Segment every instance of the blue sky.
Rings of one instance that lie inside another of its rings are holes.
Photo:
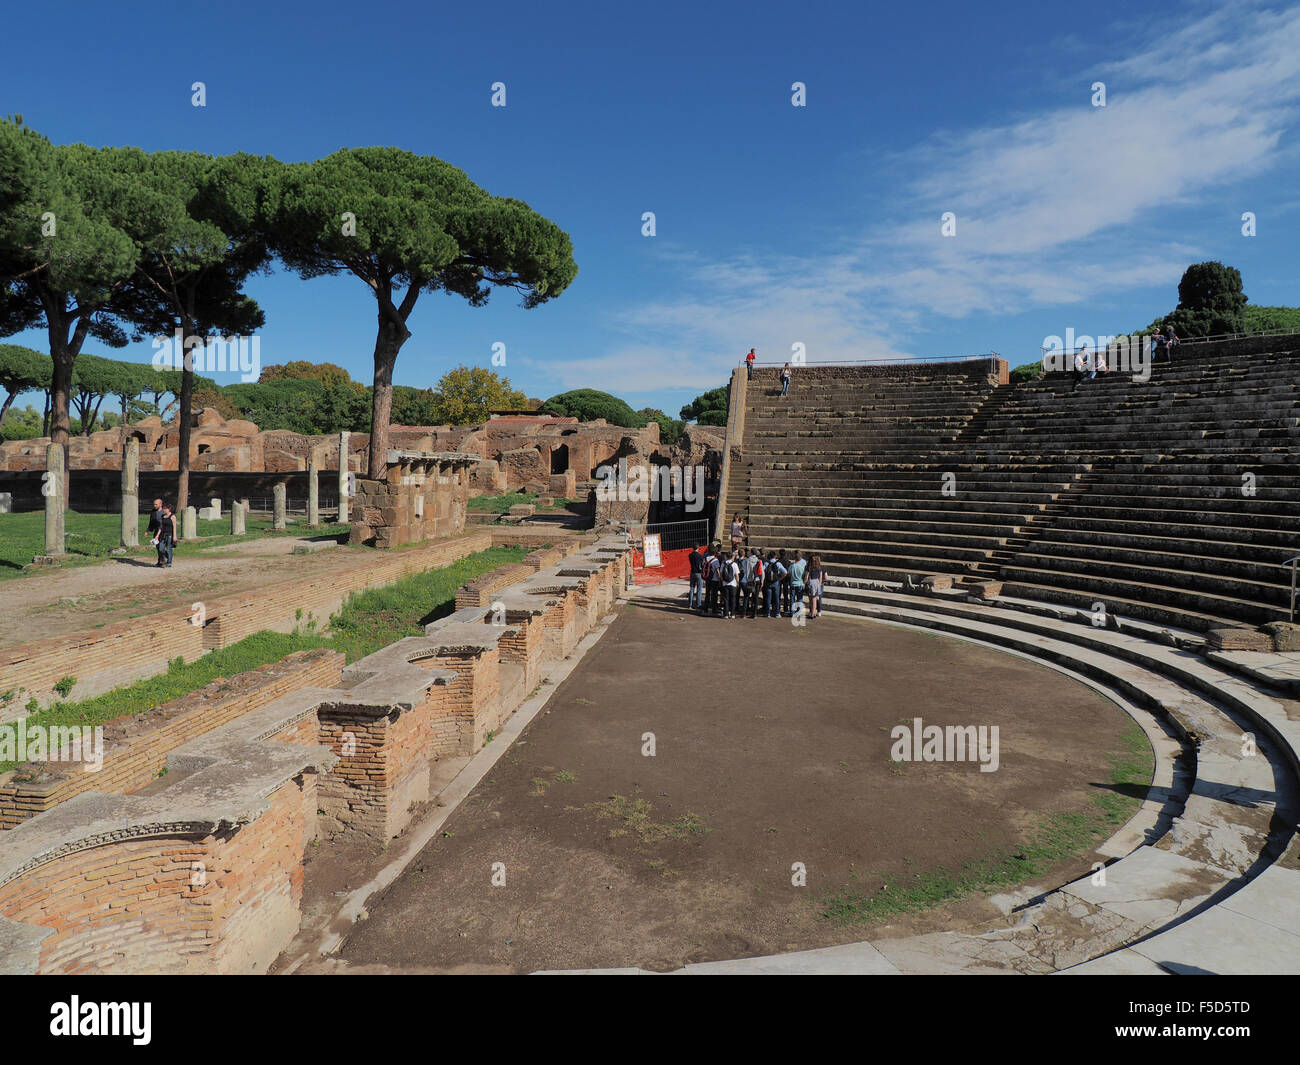
[[[542,398],[573,387],[597,387],[673,414],[701,390],[718,385],[750,345],[767,361],[783,361],[799,342],[810,361],[999,351],[1015,365],[1035,359],[1046,335],[1120,333],[1172,308],[1183,268],[1213,258],[1240,268],[1251,303],[1300,305],[1300,6],[1241,4],[820,4],[816,3],[383,5],[317,4],[67,4],[56,19],[28,5],[6,13],[6,38],[18,43],[0,67],[0,104],[55,141],[315,158],[345,146],[385,144],[446,158],[491,192],[523,199],[571,233],[581,273],[560,299],[527,312],[504,290],[480,310],[443,295],[421,296],[395,381],[423,388],[457,364],[490,364],[493,343],[506,344],[506,372],[515,386]],[[268,316],[261,338],[262,362],[333,361],[369,382],[376,313],[369,291],[353,277],[304,281],[280,271],[249,286]],[[148,362],[149,343],[110,352],[92,343],[84,350]],[[491,107],[491,85],[505,82],[507,107]],[[957,215],[956,236],[940,236],[943,211]],[[191,106],[192,82],[206,83],[206,107]],[[791,106],[793,82],[806,83],[806,107]],[[1092,106],[1094,81],[1106,83],[1107,107]],[[1241,235],[1244,211],[1256,213],[1257,236]],[[656,214],[656,236],[641,235],[644,211]],[[47,351],[41,332],[16,340]]]

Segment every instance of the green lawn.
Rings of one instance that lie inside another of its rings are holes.
[[[522,504],[534,504],[539,495],[533,493],[515,492],[497,496],[489,495],[478,496],[469,500],[467,506],[469,511],[505,514],[511,506]],[[554,504],[547,507],[538,507],[540,511],[558,510],[583,501],[555,498]]]
[[[66,566],[98,561],[110,556],[120,543],[120,516],[116,514],[74,512],[68,511],[65,524],[65,544],[68,558],[59,565]],[[49,570],[24,570],[34,557],[44,553],[44,513],[38,511],[0,516],[0,580]],[[268,536],[335,535],[346,533],[349,526],[327,523],[311,531],[301,524],[291,524],[286,532],[273,531],[271,519],[247,519],[245,536],[230,536],[229,517],[216,520],[197,520],[198,540],[183,541],[175,550],[176,557],[184,558],[209,548]],[[148,515],[141,515],[139,521],[141,547],[125,553],[135,557],[151,557],[156,553],[149,544]]]
[[[351,663],[403,637],[423,635],[423,625],[453,612],[456,590],[469,580],[502,565],[521,560],[528,549],[519,545],[479,551],[445,567],[415,574],[386,586],[353,594],[331,619],[329,634],[318,633],[313,625],[300,627],[295,633],[258,632],[227,648],[213,652],[191,663],[175,658],[165,673],[94,697],[71,702],[57,702],[43,710],[29,704],[29,725],[98,725],[118,717],[141,713],[194,691],[220,677],[229,677],[281,659],[294,651],[322,647],[343,652]],[[16,763],[0,761],[0,773],[13,768]],[[5,692],[0,699],[7,702],[15,693]]]

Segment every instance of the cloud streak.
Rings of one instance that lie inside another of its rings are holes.
[[[937,316],[955,320],[980,312],[1010,315],[1047,307],[1076,305],[1139,288],[1173,283],[1199,251],[1192,243],[1172,241],[1156,228],[1169,210],[1193,207],[1218,188],[1253,178],[1280,164],[1282,136],[1300,111],[1300,7],[1278,12],[1237,5],[1179,27],[1155,27],[1128,57],[1102,65],[1098,79],[1107,82],[1108,106],[1094,109],[1084,93],[1076,103],[921,142],[897,161],[904,179],[895,216],[809,258],[773,250],[712,260],[673,257],[684,294],[616,312],[612,325],[630,341],[605,357],[560,361],[552,367],[570,386],[602,380],[624,392],[662,391],[667,378],[689,391],[713,386],[752,342],[763,359],[782,362],[795,342],[806,344],[808,361],[910,355],[908,338]],[[957,213],[957,236],[942,238],[938,219],[944,210]]]

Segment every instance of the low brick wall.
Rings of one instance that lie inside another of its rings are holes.
[[[492,534],[484,529],[436,543],[370,556],[350,555],[335,568],[309,578],[284,581],[204,601],[205,623],[201,628],[190,623],[191,607],[174,608],[84,633],[56,637],[0,649],[0,690],[23,691],[6,706],[0,708],[0,722],[25,715],[24,705],[32,696],[45,703],[53,696],[53,685],[68,675],[78,679],[70,697],[84,698],[162,671],[173,657],[193,661],[209,650],[227,647],[260,630],[287,631],[314,619],[322,630],[349,594],[390,583],[415,572],[440,567],[492,546]]]
[[[338,672],[339,655],[305,652],[231,682],[241,691],[196,693],[189,706],[161,708],[156,726],[138,731],[139,752],[129,743],[111,751],[102,780],[128,792],[156,779],[160,754],[170,773],[137,794],[82,790],[0,833],[0,972],[263,972],[299,930],[304,849],[319,836],[354,836],[384,843],[408,825],[418,804],[430,798],[433,766],[441,759],[474,755],[559,659],[569,654],[623,589],[630,560],[624,538],[607,538],[498,591],[505,625],[483,604],[469,606],[428,626],[425,637],[408,637]],[[292,674],[295,688],[254,709],[249,701]],[[226,719],[198,724],[207,710]]]
[[[266,813],[239,829],[207,833],[197,838],[180,833],[128,838],[70,852],[66,856],[18,876],[0,886],[0,913],[8,922],[49,930],[24,968],[42,974],[109,973],[208,973],[264,972],[298,929],[303,880],[301,854],[315,834],[315,776],[305,774],[280,785],[268,798]]]
[[[472,607],[490,605],[497,593],[523,580],[541,570],[558,564],[565,558],[579,550],[581,546],[576,540],[561,545],[535,549],[527,554],[520,562],[503,565],[467,583],[458,590],[456,598],[456,610]]]
[[[147,713],[118,719],[105,725],[101,769],[89,772],[83,764],[64,761],[30,762],[0,776],[0,829],[8,829],[85,791],[126,795],[153,782],[165,766],[168,753],[187,742],[301,687],[337,687],[346,656],[338,652],[319,649],[291,653],[285,659],[228,679],[219,679],[184,697],[159,706]]]
[[[187,606],[151,613],[147,617],[116,623],[92,631],[43,639],[0,649],[0,690],[12,690],[19,694],[0,710],[0,722],[26,715],[25,704],[32,697],[48,700],[60,680],[71,675],[78,680],[72,691],[73,697],[97,693],[164,670],[169,660],[178,656],[190,662],[204,653],[204,629],[191,623],[191,609]],[[91,676],[103,682],[93,686],[84,683]]]

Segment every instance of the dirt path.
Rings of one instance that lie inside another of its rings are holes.
[[[849,890],[869,897],[914,885],[917,874],[1015,852],[1044,814],[1081,812],[1109,781],[1109,763],[1133,723],[1109,700],[1047,668],[981,647],[910,631],[825,618],[798,630],[785,621],[700,619],[670,602],[642,601],[625,612],[491,772],[351,934],[333,965],[353,970],[507,971],[635,965],[664,971],[690,962],[757,955],[936,929],[991,927],[1004,919],[983,896],[870,925],[828,920],[826,900]],[[999,726],[1000,767],[981,774],[977,763],[892,762],[890,730],[917,717],[930,724]],[[1053,885],[1086,872],[1094,856],[1084,853],[1043,873]],[[643,754],[648,732],[654,735],[655,755]],[[801,863],[808,886],[793,884]],[[308,893],[320,890],[309,868]]]
[[[255,587],[280,579],[309,574],[339,565],[339,553],[347,548],[331,548],[309,555],[291,555],[293,547],[311,537],[261,537],[241,543],[218,546],[194,556],[178,558],[171,569],[158,569],[147,557],[121,556],[97,563],[0,582],[0,647],[107,624],[186,602],[198,591],[209,597]]]

